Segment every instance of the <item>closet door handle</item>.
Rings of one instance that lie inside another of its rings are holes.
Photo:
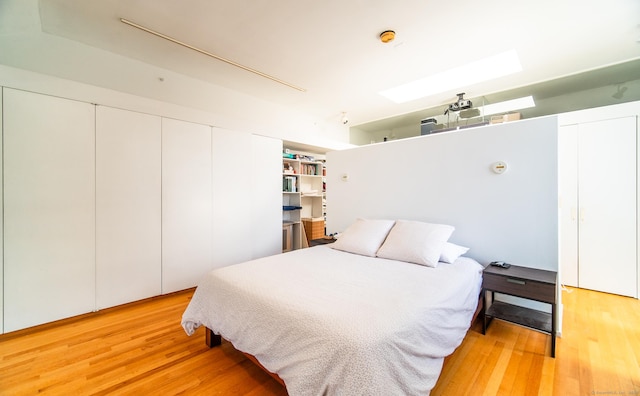
[[[585,214],[586,211],[585,208],[581,207],[579,212],[580,222],[584,222],[585,220],[586,215]]]
[[[572,221],[576,221],[577,217],[577,208],[574,206],[572,206],[570,211],[571,215],[571,219]]]

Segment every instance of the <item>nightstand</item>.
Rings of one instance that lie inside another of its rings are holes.
[[[485,334],[488,326],[493,318],[500,319],[536,330],[550,334],[551,338],[551,357],[555,357],[556,317],[556,292],[557,272],[517,266],[513,265],[509,268],[503,268],[488,265],[483,272],[483,296],[485,311],[483,325],[483,334]],[[550,304],[551,308],[551,313],[541,311],[494,300],[494,292],[518,297]],[[487,292],[491,293],[490,303],[487,297]]]

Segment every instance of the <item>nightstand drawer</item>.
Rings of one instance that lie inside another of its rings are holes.
[[[550,303],[555,303],[556,290],[556,286],[553,284],[503,275],[490,274],[485,272],[483,275],[483,288],[494,292],[503,293]]]

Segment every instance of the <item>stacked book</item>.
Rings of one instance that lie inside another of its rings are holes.
[[[283,191],[286,192],[297,192],[296,180],[296,176],[284,176],[283,179]]]
[[[305,175],[318,175],[320,174],[319,170],[319,166],[315,164],[302,164],[302,166],[301,173]]]

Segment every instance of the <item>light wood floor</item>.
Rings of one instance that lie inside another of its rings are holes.
[[[40,393],[72,395],[133,394],[286,395],[285,389],[249,361],[226,342],[219,348],[209,349],[204,344],[204,334],[201,328],[193,337],[187,337],[180,326],[180,317],[193,293],[188,291],[52,324],[0,336],[0,395],[23,395]],[[442,373],[431,395],[640,395],[640,304],[638,300],[578,289],[563,292],[564,312],[563,338],[558,338],[556,360],[549,357],[549,336],[495,320],[484,337],[475,327],[469,331],[461,346],[445,362]]]
[[[476,325],[467,335],[462,344],[445,362],[441,376],[431,395],[640,395],[640,300],[580,289],[568,288],[562,295],[564,307],[562,338],[557,338],[556,359],[550,357],[550,336],[507,323],[493,320],[485,336],[480,333],[482,328]]]

